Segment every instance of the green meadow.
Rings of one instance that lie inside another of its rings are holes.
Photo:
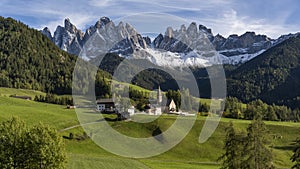
[[[199,136],[206,117],[199,116],[189,134],[185,137],[183,141],[170,150],[160,155],[151,158],[139,159],[126,158],[117,156],[106,151],[97,145],[90,139],[78,141],[74,139],[72,140],[65,139],[65,144],[68,157],[68,168],[73,169],[93,168],[106,169],[113,169],[118,168],[127,169],[143,169],[147,168],[160,169],[215,169],[221,167],[217,161],[222,152],[224,138],[225,134],[224,130],[230,120],[237,129],[245,131],[250,121],[229,119],[222,118],[217,129],[207,142],[202,144],[198,143]],[[75,135],[81,135],[84,131],[79,125],[76,113],[74,109],[68,109],[64,106],[42,103],[14,98],[7,97],[12,94],[33,96],[36,94],[41,94],[40,92],[14,89],[0,88],[0,122],[15,116],[19,117],[29,125],[35,125],[41,122],[57,129],[62,136],[68,136],[71,132]],[[292,143],[300,134],[300,123],[288,122],[266,122],[272,141],[271,145],[274,156],[274,161],[277,168],[290,168],[292,165],[290,159],[293,147]],[[143,124],[123,121],[119,122],[110,121],[109,123],[113,128],[121,133],[134,137],[150,137],[153,132],[153,123],[147,123]],[[157,119],[155,124],[159,126],[163,132],[173,124],[177,117],[173,116],[164,115]],[[101,120],[100,115],[94,114],[95,120]],[[106,116],[109,118],[115,118],[112,116]]]

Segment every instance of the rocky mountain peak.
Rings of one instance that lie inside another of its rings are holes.
[[[52,41],[53,39],[50,29],[47,27],[45,27],[42,31],[41,29],[41,33],[47,37]]]
[[[159,46],[164,39],[164,36],[161,34],[159,34],[154,40],[153,42],[154,46],[153,44],[154,48],[159,48]]]
[[[266,40],[266,36],[258,35],[257,36],[255,32],[247,32],[245,33],[239,37],[241,38],[239,39],[250,42],[250,40],[253,44],[254,41],[262,41]]]
[[[236,34],[232,34],[230,35],[229,35],[228,39],[234,39],[238,38],[238,35]]]
[[[173,38],[174,36],[174,32],[172,27],[169,27],[166,29],[165,36],[169,38]]]
[[[247,31],[247,32],[240,36],[252,36],[252,37],[256,36],[256,33],[254,32]]]
[[[55,44],[63,50],[68,52],[72,54],[77,54],[81,51],[81,47],[82,41],[84,35],[81,31],[77,29],[75,25],[72,24],[69,18],[66,18],[64,21],[64,27],[58,25],[54,33],[52,40]]]
[[[187,54],[194,51],[206,52],[210,50],[218,53],[223,56],[224,63],[233,63],[235,64],[249,60],[259,54],[271,47],[274,42],[275,41],[264,35],[258,35],[254,32],[247,32],[240,36],[236,34],[231,35],[227,38],[225,38],[219,34],[214,36],[211,29],[205,26],[200,24],[199,26],[193,21],[186,29],[184,25],[181,26],[179,30],[174,30],[174,32],[172,27],[168,27],[166,31],[165,36],[159,35],[154,41],[152,46],[156,49],[160,49],[171,52]]]
[[[179,31],[182,33],[187,31],[186,28],[187,27],[183,24],[182,26],[181,24],[181,27]]]
[[[201,25],[199,27],[201,30],[198,29],[198,24],[197,26],[196,22],[192,22],[186,29],[185,25],[181,25],[180,29],[179,30],[175,30],[174,31],[172,27],[168,27],[166,30],[164,38],[160,35],[155,39],[153,43],[155,48],[173,52],[183,53],[187,53],[189,52],[193,49],[199,49],[200,51],[201,45],[202,44],[206,44],[204,48],[207,48],[209,43],[206,43],[207,40],[208,42],[213,39],[213,34],[212,36],[211,30]]]
[[[247,32],[239,36],[235,34],[229,36],[221,46],[217,46],[217,50],[221,50],[221,53],[226,56],[232,56],[248,54],[252,54],[259,53],[271,47],[273,43],[274,40],[271,39],[264,35],[258,35],[257,36],[255,32]]]
[[[137,32],[134,27],[133,27],[128,23],[126,23],[125,26],[126,29],[129,35],[130,36],[138,34],[137,33]]]
[[[73,34],[77,33],[77,30],[76,26],[71,23],[69,18],[67,18],[66,20],[65,18],[64,24],[64,28],[69,32]]]
[[[47,27],[46,27],[41,31],[46,32],[50,32],[51,33],[50,29]]]
[[[199,31],[205,34],[208,39],[212,42],[214,40],[214,36],[211,29],[206,27],[206,26],[200,24],[199,27]]]
[[[123,55],[127,55],[131,53],[139,48],[147,48],[148,45],[151,45],[151,40],[148,38],[143,38],[130,24],[121,22],[116,26],[114,22],[107,17],[101,17],[95,24],[95,25],[90,27],[83,33],[79,30],[71,23],[70,19],[65,19],[64,27],[58,26],[54,34],[53,40],[55,44],[61,48],[61,49],[66,51],[72,54],[78,55],[85,44],[88,42],[89,38],[93,36],[97,31],[99,34],[99,36],[95,38],[101,38],[102,46],[95,46],[94,49],[104,51],[110,49],[110,52]],[[48,34],[45,30],[43,34]]]
[[[101,17],[100,20],[104,25],[110,22],[111,22],[110,18],[103,16],[105,17]]]
[[[215,36],[214,35],[212,42],[216,49],[217,50],[221,50],[221,48],[225,42],[226,41],[226,37],[225,39],[222,35],[218,34]]]
[[[211,29],[203,25],[198,25],[193,21],[189,26],[181,25],[180,29],[167,28],[164,35],[159,33],[152,43],[150,37],[143,37],[130,24],[121,22],[117,25],[107,17],[102,17],[92,26],[86,30],[85,35],[73,25],[68,18],[67,20],[66,18],[64,27],[58,26],[52,39],[55,44],[69,53],[78,55],[83,47],[91,36],[93,36],[98,29],[100,41],[103,45],[94,46],[93,50],[98,51],[110,49],[109,52],[117,54],[126,57],[131,57],[136,52],[153,52],[157,54],[162,51],[167,51],[157,58],[153,56],[150,60],[156,63],[163,63],[162,57],[170,61],[165,63],[177,65],[180,63],[186,63],[189,65],[197,65],[201,64],[206,65],[210,62],[214,63],[214,57],[210,58],[207,56],[221,56],[222,63],[229,64],[236,64],[245,62],[253,58],[273,46],[281,42],[291,36],[282,37],[276,40],[271,39],[265,35],[258,35],[254,32],[247,32],[241,35],[234,34],[226,38],[219,34],[214,36]],[[42,33],[51,39],[51,34],[49,29],[45,28]],[[173,53],[175,58],[172,59]]]
[[[117,25],[118,29],[124,28],[124,24],[121,20],[121,22],[119,22],[118,27]]]
[[[194,37],[196,36],[198,32],[197,25],[195,22],[193,22],[188,26],[187,31],[186,31],[189,36]]]
[[[218,34],[215,36],[215,39],[221,39],[225,40],[226,38],[225,39],[222,35]]]
[[[204,32],[205,33],[212,34],[212,30],[207,28],[206,26],[200,24],[199,26],[199,30]]]
[[[96,23],[94,27],[96,28],[100,28],[111,22],[111,20],[107,17],[101,17]]]

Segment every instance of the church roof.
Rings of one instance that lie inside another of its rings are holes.
[[[173,99],[172,99],[168,107],[170,108],[168,109],[176,109],[176,105]]]

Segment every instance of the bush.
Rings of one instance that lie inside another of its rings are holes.
[[[37,168],[60,169],[64,169],[65,167],[66,157],[62,139],[55,130],[46,126],[42,124],[29,128],[22,121],[17,118],[13,118],[0,124],[0,168],[7,169],[13,168],[16,169]]]

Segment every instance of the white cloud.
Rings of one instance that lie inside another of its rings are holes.
[[[114,4],[114,1],[112,0],[89,0],[88,3],[90,6],[101,7],[107,7]]]
[[[183,18],[176,16],[168,14],[162,13],[139,13],[131,15],[130,15],[116,19],[115,22],[120,22],[120,21],[129,23],[130,24],[135,27],[138,32],[143,33],[151,33],[149,32],[156,33],[164,33],[167,27],[171,26],[175,29],[179,28],[182,24],[186,24],[186,25],[190,23],[189,21]]]
[[[253,31],[257,33],[258,34],[264,34],[272,38],[276,38],[280,36],[281,35],[289,33],[295,33],[299,31],[299,26],[295,25],[288,25],[281,23],[285,21],[284,17],[280,20],[276,20],[276,22],[272,23],[271,23],[265,19],[260,19],[252,18],[248,16],[240,16],[237,11],[231,9],[222,13],[216,18],[215,17],[209,18],[199,19],[199,22],[207,26],[212,28],[214,32],[219,33],[226,37],[232,34],[236,34],[240,35],[248,31]]]
[[[157,6],[170,10],[183,10],[196,11],[214,8],[230,4],[231,3],[230,0],[209,0],[211,1],[195,0],[192,1],[188,0],[167,0],[163,1],[159,0],[150,0],[152,1],[144,0],[125,0],[125,1],[133,3],[143,3],[148,4],[152,6],[153,5]]]

